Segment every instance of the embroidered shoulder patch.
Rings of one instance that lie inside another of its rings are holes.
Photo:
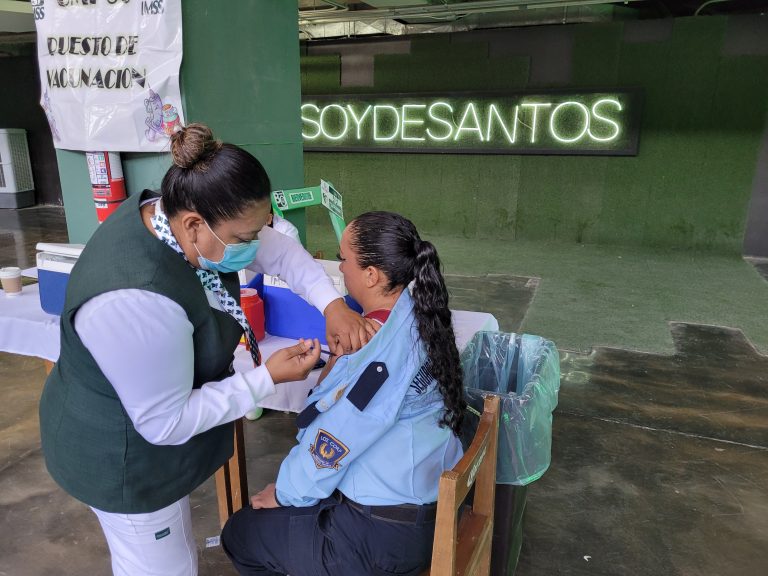
[[[430,360],[427,360],[421,367],[410,384],[410,388],[414,389],[417,395],[423,394],[432,383],[434,381],[434,377],[432,373],[432,364]]]
[[[326,468],[338,469],[340,461],[349,453],[349,449],[339,440],[329,433],[322,429],[319,429],[314,442],[311,446],[309,450],[317,469]]]

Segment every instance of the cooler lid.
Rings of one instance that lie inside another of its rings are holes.
[[[53,255],[73,257],[75,258],[79,257],[85,246],[84,244],[49,243],[41,243],[36,243],[36,249],[41,252],[45,252]]]

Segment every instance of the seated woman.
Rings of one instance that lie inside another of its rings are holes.
[[[298,442],[281,465],[276,484],[271,484],[251,499],[253,507],[238,511],[224,526],[221,543],[240,574],[358,576],[373,574],[417,575],[430,564],[439,478],[442,472],[453,467],[463,455],[458,433],[464,414],[461,368],[439,259],[433,244],[421,240],[413,224],[399,214],[370,211],[348,224],[341,241],[341,268],[348,291],[364,309],[365,315],[383,324],[368,345],[354,354],[331,358],[330,368],[307,400],[306,408],[297,416]],[[412,296],[406,287],[413,281]]]

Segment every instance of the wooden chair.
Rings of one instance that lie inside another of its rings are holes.
[[[216,471],[215,478],[220,524],[222,528],[230,516],[242,508],[250,505],[248,489],[244,440],[243,417],[234,422],[234,452],[229,461]]]
[[[487,576],[490,571],[492,537],[493,533],[499,413],[499,397],[487,395],[485,399],[483,412],[478,429],[468,450],[453,469],[442,474],[439,483],[435,534],[431,567],[421,576]],[[464,501],[474,483],[475,490],[472,508],[464,507]]]

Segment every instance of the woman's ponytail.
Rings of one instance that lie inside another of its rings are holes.
[[[434,245],[427,241],[417,240],[415,244],[416,255],[414,269],[414,284],[413,289],[414,311],[421,339],[427,349],[432,374],[444,399],[446,410],[441,422],[458,434],[463,420],[465,404],[462,392],[462,371],[448,304],[449,296],[441,271],[440,261]]]
[[[426,348],[430,370],[444,399],[445,411],[440,423],[448,426],[458,435],[463,418],[465,405],[462,393],[462,372],[448,305],[448,294],[441,271],[440,262],[436,249],[430,242],[421,240],[413,223],[402,216],[389,212],[369,212],[357,217],[350,223],[351,243],[357,254],[358,265],[362,268],[372,266],[383,271],[389,280],[388,290],[405,289],[413,281],[414,312],[420,338]]]

